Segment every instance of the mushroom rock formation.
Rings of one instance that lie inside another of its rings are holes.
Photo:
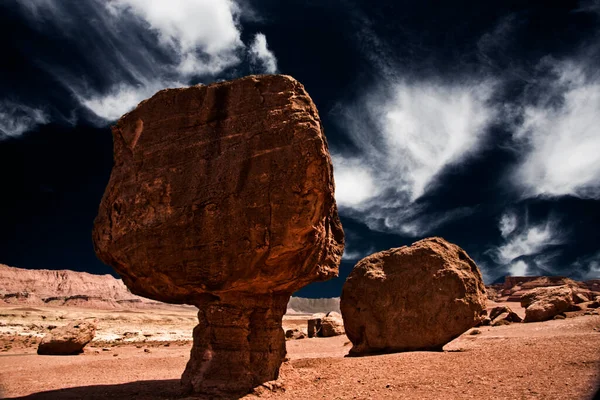
[[[192,391],[210,394],[241,394],[264,382],[276,379],[285,353],[285,341],[281,323],[291,293],[312,282],[337,277],[344,238],[335,203],[332,164],[316,107],[302,85],[288,75],[249,76],[251,77],[204,86],[162,90],[121,118],[113,129],[115,163],[95,223],[93,236],[96,253],[101,260],[115,268],[132,293],[165,302],[192,304],[199,308],[199,325],[194,329],[191,356],[182,378],[184,386]]]
[[[440,238],[435,237],[422,240],[411,245],[379,252],[366,257],[358,262],[344,284],[340,305],[346,334],[353,344],[350,354],[356,356],[369,354],[418,350],[440,350],[444,345],[470,328],[479,324],[486,318],[486,294],[481,274],[476,265],[463,249]]]

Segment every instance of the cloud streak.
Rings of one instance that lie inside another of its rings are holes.
[[[495,114],[488,101],[492,93],[493,83],[485,81],[464,82],[459,84],[428,81],[417,81],[409,82],[403,80],[391,83],[387,82],[375,88],[365,97],[347,109],[342,123],[357,151],[353,152],[334,152],[333,156],[337,189],[336,198],[342,210],[367,223],[371,228],[396,231],[413,236],[417,236],[448,220],[463,214],[465,210],[457,210],[438,216],[438,222],[434,223],[433,218],[420,219],[416,212],[423,210],[415,203],[434,186],[440,173],[450,166],[458,165],[478,150],[483,141],[487,126],[493,121]]]
[[[514,172],[513,177],[514,183],[523,190],[525,197],[554,197],[568,195],[584,198],[600,199],[600,79],[588,76],[580,64],[572,62],[556,62],[550,59],[553,64],[552,71],[556,78],[549,81],[543,94],[539,95],[533,104],[525,105],[523,109],[523,123],[515,132],[514,136],[518,143],[525,148],[525,156]]]
[[[0,102],[0,140],[19,136],[28,131],[32,130],[38,125],[49,122],[48,116],[42,109],[34,108],[9,101]]]
[[[61,46],[71,46],[80,59],[75,62],[53,58],[44,59],[41,51],[33,54],[35,61],[69,92],[79,105],[96,116],[91,119],[101,125],[114,120],[135,107],[139,102],[164,88],[185,86],[197,82],[211,82],[223,75],[239,74],[237,68],[249,69],[248,60],[252,62],[255,72],[277,72],[277,59],[268,47],[265,35],[257,33],[249,46],[242,42],[240,21],[243,12],[255,12],[248,8],[242,9],[234,0],[175,0],[168,2],[137,0],[84,0],[70,5],[57,0],[46,0],[35,2],[17,0],[16,5],[22,14],[39,33],[47,37],[56,37]],[[93,24],[82,23],[83,20],[94,20]],[[37,118],[39,124],[43,119]]]

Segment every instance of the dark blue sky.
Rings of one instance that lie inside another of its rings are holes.
[[[411,243],[427,236],[440,235],[468,250],[489,283],[507,274],[559,274],[579,279],[600,278],[600,68],[600,1],[411,2],[342,0],[238,1],[173,0],[165,3],[140,0],[16,0],[0,3],[0,42],[3,52],[0,68],[0,169],[2,176],[0,212],[0,263],[27,268],[69,269],[110,274],[113,270],[96,259],[91,242],[91,227],[112,166],[111,122],[161,88],[211,82],[257,73],[285,73],[303,82],[319,109],[333,157],[340,213],[348,241],[339,279],[311,285],[298,294],[313,297],[338,296],[345,278],[357,260],[372,252]]]

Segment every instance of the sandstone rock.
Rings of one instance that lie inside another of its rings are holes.
[[[514,323],[522,322],[522,318],[508,307],[504,306],[494,307],[490,312],[490,317],[492,326],[497,326],[499,321],[503,320],[510,323],[516,322]]]
[[[554,287],[542,287],[531,290],[521,297],[521,305],[526,308],[526,314],[524,322],[534,322],[545,321],[551,319],[555,316],[569,310],[573,305],[573,293],[571,288],[567,286],[558,286]]]
[[[321,321],[321,325],[320,336],[325,337],[329,337],[342,335],[345,333],[343,321],[342,317],[339,313],[335,312],[329,312]]]
[[[76,306],[90,308],[121,308],[120,301],[136,300],[146,304],[151,301],[134,295],[129,291],[122,281],[110,275],[96,275],[88,273],[65,270],[32,270],[7,266],[0,264],[0,295],[6,302],[36,305]]]
[[[362,355],[372,353],[418,350],[440,350],[445,344],[486,319],[486,295],[480,272],[471,258],[459,247],[440,238],[429,238],[404,247],[392,249],[373,254],[359,261],[350,274],[343,288],[341,299],[341,308],[346,334],[353,344],[350,355]]]
[[[51,333],[47,333],[41,341],[36,352],[40,355],[74,355],[83,352],[83,348],[94,338],[96,329],[95,323],[84,321],[74,321],[66,326],[54,329]]]
[[[332,165],[317,109],[301,84],[286,75],[248,76],[238,80],[188,88],[163,90],[121,118],[113,129],[115,164],[95,222],[93,237],[96,252],[100,259],[115,268],[133,293],[165,302],[192,304],[199,308],[199,324],[194,331],[194,345],[182,381],[188,390],[210,395],[240,395],[262,383],[276,379],[285,353],[285,340],[281,322],[291,293],[312,282],[336,277],[343,248],[343,234],[335,203]]]
[[[303,332],[297,329],[290,329],[286,331],[285,335],[286,339],[290,340],[294,340],[303,339],[307,337],[307,335]]]

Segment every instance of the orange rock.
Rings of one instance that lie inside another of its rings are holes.
[[[83,352],[83,348],[94,338],[96,330],[95,323],[84,321],[74,321],[66,326],[57,328],[44,336],[39,345],[37,351],[38,355],[74,355]]]
[[[285,344],[281,321],[291,294],[308,283],[336,277],[343,248],[343,234],[335,203],[332,165],[317,109],[301,84],[289,76],[271,75],[250,77],[211,85],[161,91],[121,118],[113,129],[115,164],[95,222],[93,238],[98,258],[113,266],[133,293],[165,302],[193,304],[200,309],[190,361],[182,378],[187,389],[212,395],[245,393],[256,385],[275,379],[285,354]]]
[[[341,308],[346,334],[353,344],[350,355],[362,355],[372,353],[418,350],[440,350],[444,345],[464,332],[482,322],[486,317],[486,295],[480,271],[465,251],[441,238],[429,238],[404,247],[392,249],[373,254],[359,261],[349,276],[343,288],[341,299]]]

